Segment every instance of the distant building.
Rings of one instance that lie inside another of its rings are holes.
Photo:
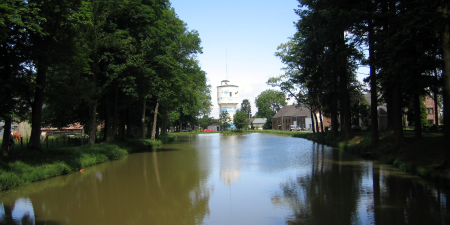
[[[387,107],[386,103],[378,103],[377,109],[378,115],[377,114],[378,120],[378,129],[380,130],[384,130],[388,128],[388,118]],[[435,110],[434,100],[431,96],[427,95],[426,95],[423,102],[427,109],[427,117],[428,125],[434,125],[435,123]],[[368,94],[364,94],[364,96],[367,102],[371,105],[370,93],[366,93]],[[404,117],[402,122],[403,126],[406,126],[406,117],[405,119]],[[440,112],[440,107],[438,104],[438,109],[437,107],[438,112]],[[438,117],[442,116],[438,113]]]
[[[437,109],[435,107],[435,102],[433,98],[431,96],[427,95],[426,95],[423,103],[424,103],[427,109],[427,117],[428,125],[434,125],[436,120],[435,119],[435,115],[436,109],[438,113],[438,124],[439,122],[440,112],[441,110],[439,105],[437,105]]]
[[[377,113],[378,123],[378,130],[386,130],[388,127],[388,120],[387,107],[386,103],[377,103],[377,109],[378,115]],[[371,102],[371,93],[365,93],[364,96],[365,99],[368,103],[370,108]],[[369,125],[363,124],[362,125],[361,127],[364,129]],[[370,122],[370,117],[369,120]]]
[[[257,128],[261,128],[260,127],[262,128],[267,121],[267,118],[251,118],[255,120],[252,121],[253,127]]]
[[[311,122],[311,114],[310,110],[303,106],[295,105],[286,105],[276,113],[272,119],[272,130],[290,130],[290,125],[296,125],[304,129],[309,129],[312,127]]]
[[[239,104],[239,87],[235,85],[231,85],[229,80],[224,80],[222,81],[221,82],[221,86],[217,86],[217,95],[218,99],[217,99],[220,110],[220,113],[227,112],[232,122],[234,116],[236,112],[237,105]],[[235,125],[234,124],[230,124],[230,129],[235,129]]]

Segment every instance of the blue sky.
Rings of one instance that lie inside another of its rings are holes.
[[[274,54],[281,43],[285,43],[296,31],[294,24],[299,18],[293,10],[298,8],[297,0],[262,1],[250,0],[230,0],[226,1],[196,0],[171,0],[172,6],[180,19],[187,23],[189,29],[198,31],[202,41],[203,53],[198,56],[202,68],[206,73],[211,87],[211,96],[214,107],[211,113],[211,117],[218,118],[219,110],[217,103],[217,88],[222,80],[228,79],[230,83],[239,86],[240,102],[244,99],[249,99],[252,106],[252,114],[256,114],[255,99],[262,91],[271,88],[265,84],[269,78],[283,74],[281,70],[284,66]]]

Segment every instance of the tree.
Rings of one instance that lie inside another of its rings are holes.
[[[11,0],[0,4],[0,86],[0,96],[3,104],[0,110],[0,119],[5,120],[7,131],[13,121],[25,118],[31,106],[32,137],[30,143],[32,148],[39,148],[40,141],[39,134],[42,125],[61,127],[74,122],[82,122],[88,132],[90,144],[95,144],[97,124],[104,123],[103,136],[105,141],[112,142],[116,137],[144,137],[153,129],[153,139],[157,135],[156,130],[160,127],[168,128],[169,122],[192,123],[197,122],[196,117],[210,114],[211,104],[210,87],[207,83],[206,74],[200,67],[196,55],[201,53],[201,41],[197,31],[188,29],[186,24],[176,15],[168,0],[109,1],[105,0],[51,1],[32,0],[34,1]]]
[[[8,141],[12,122],[18,122],[18,120],[24,120],[28,113],[29,103],[27,94],[31,92],[32,85],[31,78],[33,74],[30,70],[30,53],[29,49],[30,45],[30,32],[43,34],[39,21],[43,19],[38,13],[39,9],[37,4],[26,1],[18,0],[0,2],[0,97],[1,101],[0,114],[0,120],[5,120],[3,139]],[[7,155],[8,142],[4,141],[2,145],[3,154]]]
[[[419,99],[421,104],[420,105],[420,117],[419,115],[420,120],[420,124],[416,126],[416,110],[413,110],[414,106],[414,104],[411,100],[409,103],[407,114],[407,121],[409,122],[409,126],[422,127],[426,126],[428,125],[427,114],[427,109],[424,103],[423,104],[424,98],[422,95]]]
[[[236,114],[235,114],[233,119],[233,123],[236,127],[237,130],[242,130],[243,128],[247,128],[249,121],[247,119],[247,115],[244,111],[240,110],[236,110]]]
[[[78,54],[76,40],[78,35],[74,25],[81,22],[79,18],[84,18],[78,13],[83,12],[82,8],[82,3],[79,1],[30,1],[28,2],[37,4],[41,7],[37,14],[44,19],[38,21],[43,32],[29,32],[30,40],[30,57],[32,65],[36,72],[33,81],[33,92],[32,97],[33,101],[30,104],[32,109],[31,132],[29,146],[31,148],[40,149],[40,138],[42,122],[42,112],[45,96],[45,90],[49,80],[47,79],[49,75],[54,72],[56,66],[69,62]],[[64,69],[64,67],[59,67],[59,69]]]
[[[211,119],[208,115],[204,115],[201,119],[200,118],[198,122],[200,125],[200,127],[205,129],[209,126],[208,125],[212,123],[212,117]]]
[[[249,100],[248,99],[244,99],[241,104],[241,111],[242,111],[248,116],[246,117],[250,117],[251,113],[251,105]]]
[[[443,68],[443,75],[444,87],[443,94],[444,116],[443,123],[447,124],[450,117],[450,23],[448,13],[448,2],[444,1],[438,1],[443,4],[438,8],[438,12],[440,13],[443,23],[440,28],[441,39],[442,45],[441,44],[442,52],[442,56],[444,65]],[[444,126],[445,154],[445,160],[444,165],[448,167],[450,164],[450,125]]]
[[[288,103],[286,103],[285,95],[283,92],[270,89],[264,91],[257,96],[255,100],[256,107],[258,108],[256,115],[257,118],[266,118],[267,120],[266,124],[265,125],[265,129],[270,128],[271,128],[273,116],[284,106]]]
[[[228,129],[229,125],[230,127],[231,121],[231,120],[227,111],[223,111],[219,116],[219,122],[222,129],[223,130]]]

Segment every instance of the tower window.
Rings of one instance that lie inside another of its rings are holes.
[[[232,96],[232,92],[230,92],[230,98]]]

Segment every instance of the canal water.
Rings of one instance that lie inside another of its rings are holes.
[[[216,133],[180,136],[176,142],[161,146],[157,151],[133,154],[119,160],[87,168],[84,173],[76,173],[51,179],[0,193],[0,224],[164,224],[337,224],[450,224],[450,213],[447,201],[448,189],[435,186],[415,176],[401,172],[394,168],[303,139],[266,134],[254,133],[241,136],[221,136]]]

